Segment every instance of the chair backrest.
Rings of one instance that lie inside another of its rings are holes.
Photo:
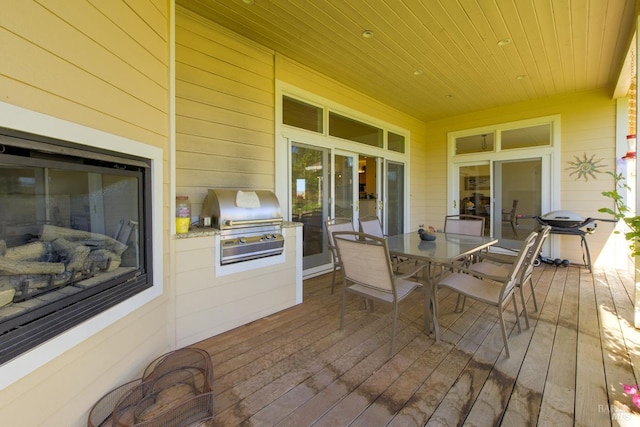
[[[482,236],[484,235],[485,223],[485,218],[480,216],[460,214],[462,215],[449,215],[445,217],[444,233],[450,233],[463,234],[467,235]]]
[[[335,248],[335,243],[333,239],[333,233],[340,231],[347,231],[354,232],[355,230],[353,223],[350,218],[333,218],[335,219],[328,218],[325,224],[326,229],[328,236],[328,245],[334,259],[334,260],[338,260],[337,255]]]
[[[519,202],[517,199],[513,199],[512,206],[510,210],[504,210],[502,211],[503,215],[503,221],[509,221],[513,220],[516,216],[517,207]]]
[[[384,237],[382,226],[377,216],[367,216],[359,219],[360,231],[366,234],[369,234],[378,237]]]
[[[354,283],[387,293],[395,295],[395,287],[393,279],[393,271],[386,240],[377,236],[356,232],[335,232],[333,236],[342,265],[344,279]]]
[[[545,241],[549,235],[551,231],[551,226],[545,225],[540,229],[532,247],[531,246],[530,252],[526,259],[526,264],[522,271],[522,275],[520,281],[521,284],[524,284],[528,276],[532,274],[535,264],[534,264],[540,253],[543,245]]]
[[[518,279],[522,277],[522,269],[526,268],[526,262],[528,257],[530,256],[531,250],[535,243],[537,237],[539,233],[535,232],[531,232],[523,242],[514,262],[511,266],[510,271],[506,278],[503,288],[501,298],[514,287]]]

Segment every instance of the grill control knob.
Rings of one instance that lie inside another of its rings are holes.
[[[240,244],[245,244],[246,242],[247,241],[243,238],[239,238],[238,241]]]

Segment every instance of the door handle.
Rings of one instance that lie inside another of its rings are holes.
[[[454,200],[453,203],[453,208],[455,209],[457,206],[456,200]]]

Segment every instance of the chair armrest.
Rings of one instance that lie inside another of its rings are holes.
[[[428,263],[418,263],[411,269],[409,271],[398,274],[394,274],[393,277],[394,280],[401,279],[405,279],[411,277],[415,275],[419,272],[425,267],[428,266]]]
[[[491,280],[497,282],[504,283],[504,282],[508,281],[509,278],[505,276],[496,276],[482,273],[466,269],[466,268],[462,267],[458,267],[459,272],[462,273],[468,274],[478,278],[483,279]]]
[[[514,261],[515,263],[515,255],[506,255],[509,257],[514,257],[514,260],[508,259],[504,256],[497,255],[489,253],[479,253],[476,255],[479,259],[484,260],[488,260],[504,264],[513,264]]]

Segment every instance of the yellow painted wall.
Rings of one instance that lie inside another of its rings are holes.
[[[177,7],[176,28],[176,179],[177,193],[189,196],[194,217],[200,213],[202,202],[209,188],[244,188],[274,190],[275,165],[274,160],[274,67],[273,52],[252,43],[188,11]]]
[[[589,178],[588,182],[576,179],[576,175],[572,176],[569,161],[575,161],[575,157],[582,158],[584,154],[597,160],[601,160],[602,170],[614,170],[616,166],[615,151],[615,102],[602,90],[559,97],[542,99],[448,118],[427,123],[427,142],[430,159],[442,159],[442,164],[446,164],[446,149],[447,133],[449,132],[539,117],[560,114],[561,120],[560,196],[561,204],[560,209],[574,211],[585,217],[607,217],[598,213],[597,209],[604,206],[613,207],[610,202],[601,195],[602,191],[613,190],[613,182],[610,176],[603,174],[596,174],[596,179]],[[429,175],[422,185],[430,189],[427,196],[428,214],[425,220],[428,223],[441,221],[446,213],[447,190],[446,185],[446,168],[442,168]],[[588,237],[594,263],[610,265],[616,254],[609,249],[603,250],[612,236],[613,225],[609,223],[599,223],[596,233]],[[583,261],[579,238],[564,235],[560,240],[560,253],[563,257],[578,261]],[[412,182],[414,187],[420,183]]]
[[[178,287],[175,300],[176,308],[176,325],[177,347],[183,347],[246,324],[295,305],[302,287],[301,279],[301,262],[297,259],[302,250],[302,225],[286,225],[283,229],[285,244],[283,256],[265,258],[237,264],[242,270],[226,275],[216,261],[219,257],[219,240],[212,236],[176,240],[176,272]]]
[[[0,5],[0,101],[161,148],[164,152],[164,170],[168,172],[169,148],[169,2],[165,0],[58,1],[54,0],[1,0]],[[4,426],[85,426],[88,412],[95,401],[110,389],[140,375],[141,371],[152,359],[168,350],[168,299],[162,296],[95,335],[18,381],[0,391],[0,424]],[[164,175],[164,217],[165,265],[169,265],[168,202],[169,174]]]

